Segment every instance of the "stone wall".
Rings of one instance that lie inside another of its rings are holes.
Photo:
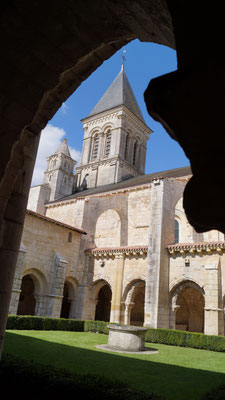
[[[71,228],[56,223],[33,213],[28,212],[26,215],[22,239],[23,244],[26,252],[23,257],[22,268],[20,258],[18,259],[17,268],[20,273],[20,284],[19,286],[17,273],[14,280],[13,290],[20,288],[23,276],[30,275],[34,282],[35,287],[36,307],[35,315],[60,317],[60,314],[63,291],[65,281],[69,279],[75,286],[82,278],[83,271],[80,267],[79,260],[80,238],[82,234],[78,232],[72,227]],[[12,299],[10,308],[10,312],[16,313],[17,307]]]

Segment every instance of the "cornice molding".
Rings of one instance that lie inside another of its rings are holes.
[[[106,248],[100,248],[86,249],[84,253],[90,257],[99,258],[108,257],[114,258],[119,255],[120,256],[126,257],[133,256],[147,256],[148,246],[122,246],[124,247]]]
[[[167,249],[169,253],[174,255],[177,253],[183,254],[184,253],[203,253],[201,252],[210,253],[215,252],[222,253],[225,249],[225,241],[221,242],[204,242],[184,243],[180,243],[169,245],[166,246]]]

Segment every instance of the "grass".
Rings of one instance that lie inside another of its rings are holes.
[[[29,360],[34,360],[43,364],[65,369],[71,372],[88,373],[98,374],[124,381],[134,388],[148,392],[155,392],[165,397],[169,400],[200,400],[203,394],[225,382],[225,354],[209,351],[146,343],[146,347],[158,348],[158,353],[149,355],[139,355],[112,353],[96,349],[95,345],[107,343],[108,339],[107,335],[96,334],[92,333],[55,331],[14,331],[6,331],[4,352],[16,355]]]

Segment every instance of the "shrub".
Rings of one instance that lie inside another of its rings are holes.
[[[206,335],[202,333],[189,332],[176,330],[164,329],[157,329],[149,328],[146,334],[146,341],[153,343],[159,343],[168,345],[172,345],[184,347],[188,347],[192,348],[209,350],[214,351],[225,352],[225,336],[220,336]]]
[[[102,400],[164,400],[156,394],[149,394],[131,389],[126,385],[120,381],[114,380],[98,375],[87,374],[81,375],[54,368],[51,366],[46,366],[30,361],[26,361],[11,355],[4,354],[1,361],[0,368],[1,391],[7,390],[7,394],[18,397],[18,393],[23,393],[24,397],[30,397],[33,399],[47,399],[52,398],[57,395],[57,397],[64,396],[70,396],[80,399],[91,400],[95,399]]]
[[[87,332],[95,332],[99,333],[108,334],[109,332],[108,328],[107,327],[108,323],[101,321],[85,321],[84,326],[84,331]]]

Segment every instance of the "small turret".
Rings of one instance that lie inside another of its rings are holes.
[[[43,184],[50,186],[50,201],[63,197],[67,195],[72,194],[75,178],[74,171],[74,167],[77,163],[71,157],[68,145],[67,144],[67,140],[63,139],[55,153],[47,158],[47,168],[44,174]]]

